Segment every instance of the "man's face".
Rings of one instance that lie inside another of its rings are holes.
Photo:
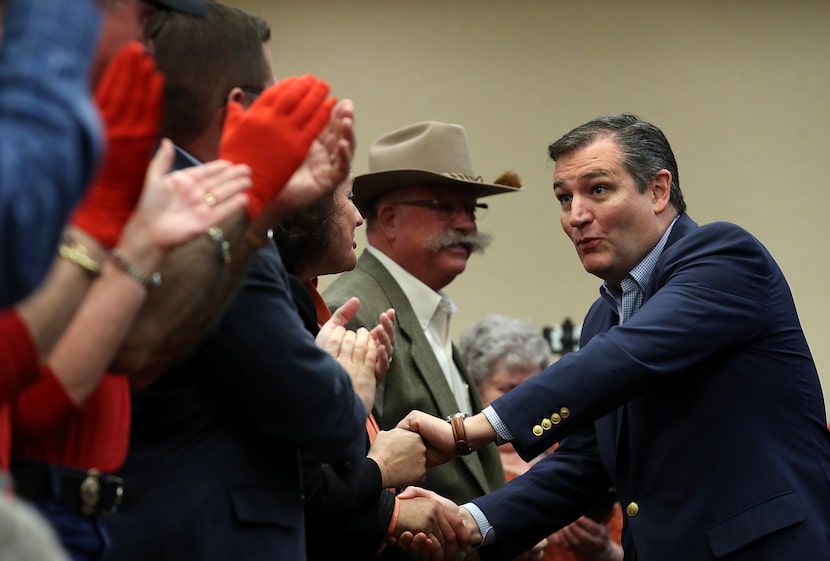
[[[554,175],[554,192],[561,205],[560,221],[564,232],[572,239],[585,270],[616,286],[645,256],[659,240],[666,226],[660,216],[667,198],[654,180],[645,193],[639,193],[634,179],[621,163],[621,153],[614,139],[603,138],[585,147],[557,157]]]
[[[484,249],[475,245],[481,241],[477,239],[477,226],[474,218],[467,211],[474,208],[477,198],[464,188],[418,186],[399,189],[386,196],[383,205],[392,204],[394,211],[394,239],[391,243],[393,254],[389,256],[423,282],[435,290],[440,290],[465,270],[467,261],[474,249]],[[429,201],[440,201],[431,207]],[[465,241],[459,238],[473,236]]]

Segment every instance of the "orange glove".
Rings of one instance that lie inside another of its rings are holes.
[[[130,42],[113,58],[95,92],[95,98],[103,119],[107,136],[107,154],[101,170],[71,218],[72,223],[85,231],[107,248],[116,246],[122,228],[132,213],[142,191],[146,171],[159,136],[163,107],[163,76],[157,70],[153,59],[139,42]]]
[[[278,194],[305,159],[312,142],[320,134],[330,118],[332,109],[336,102],[334,98],[325,99],[329,91],[329,84],[310,75],[292,77],[281,81],[269,88],[245,111],[238,103],[232,102],[228,104],[219,154],[220,158],[235,163],[246,163],[251,169],[252,188],[246,192],[249,200],[248,209],[249,220],[253,220],[268,202]]]

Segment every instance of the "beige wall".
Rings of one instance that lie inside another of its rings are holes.
[[[490,198],[491,210],[480,227],[496,236],[486,255],[472,257],[467,271],[446,289],[461,307],[452,327],[456,336],[473,321],[493,311],[528,318],[540,327],[570,317],[578,323],[597,292],[598,280],[584,272],[561,229],[551,187],[552,167],[546,156],[546,146],[569,129],[602,113],[633,112],[661,127],[673,144],[690,216],[699,222],[730,220],[745,226],[767,245],[787,275],[825,388],[830,388],[830,312],[825,285],[830,274],[827,215],[830,204],[827,163],[830,158],[830,1],[816,0],[651,1],[562,2],[551,0],[422,0],[414,3],[392,0],[228,0],[232,4],[267,18],[273,29],[272,51],[278,77],[311,72],[330,81],[335,95],[355,100],[358,149],[353,166],[356,174],[366,172],[368,145],[380,134],[411,122],[433,119],[462,123],[470,134],[476,170],[488,180],[511,168],[524,178],[524,192]]]

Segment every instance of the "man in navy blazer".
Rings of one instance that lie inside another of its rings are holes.
[[[291,297],[288,277],[276,245],[268,238],[248,262],[249,242],[243,239],[231,247],[233,262],[223,264],[221,252],[213,243],[202,244],[210,250],[206,258],[199,246],[184,247],[172,267],[162,271],[166,279],[202,274],[198,269],[207,258],[224,272],[245,262],[244,279],[222,314],[153,384],[133,392],[129,453],[122,469],[125,493],[117,515],[108,519],[113,540],[112,561],[152,560],[249,561],[284,559],[305,560],[304,510],[300,466],[300,452],[332,464],[347,480],[365,459],[367,405],[356,395],[351,376],[342,365],[315,344],[315,338],[305,329]],[[200,70],[206,89],[199,95],[169,96],[163,130],[178,145],[175,167],[186,167],[217,158],[226,107],[215,102],[214,88],[222,90],[226,102],[252,103],[259,86],[264,89],[273,83],[273,74],[263,52],[264,21],[231,7],[210,2],[204,18],[195,23],[170,15],[156,37],[158,67],[168,75],[167,89],[179,84],[191,75],[173,71],[175,63]],[[206,43],[223,52],[205,63]],[[187,107],[209,107],[210,115],[185,111]],[[175,58],[180,49],[203,55]],[[204,122],[202,130],[186,125],[193,120]],[[201,328],[192,322],[186,335]],[[281,157],[276,146],[273,158]],[[203,308],[216,303],[204,301]]]
[[[431,462],[439,462],[497,439],[511,441],[522,457],[529,460],[559,440],[560,447],[522,476],[459,509],[483,559],[510,559],[556,529],[579,517],[602,491],[614,485],[624,510],[623,546],[626,560],[667,561],[830,560],[830,442],[820,381],[784,275],[762,244],[746,231],[729,222],[698,226],[686,215],[674,155],[662,131],[630,114],[598,118],[575,129],[548,147],[555,164],[554,192],[561,205],[561,221],[587,271],[603,279],[600,297],[591,307],[582,326],[580,347],[458,427],[416,411],[402,422],[433,444]],[[463,436],[467,446],[455,447]]]

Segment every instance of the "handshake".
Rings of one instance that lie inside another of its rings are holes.
[[[484,415],[478,415],[459,422],[461,427],[455,428],[447,421],[419,411],[412,411],[396,428],[379,434],[368,454],[380,467],[385,487],[399,487],[423,481],[427,468],[447,462],[457,456],[458,428],[465,433],[462,437],[468,445],[477,448],[495,439],[495,433]],[[464,558],[471,554],[477,558],[472,547],[481,543],[482,537],[478,526],[469,511],[437,493],[415,486],[408,486],[396,498],[398,505],[397,519],[390,526],[387,542],[420,557],[434,561]],[[409,446],[395,446],[394,441],[409,440]],[[418,466],[418,471],[413,471],[411,466]]]

